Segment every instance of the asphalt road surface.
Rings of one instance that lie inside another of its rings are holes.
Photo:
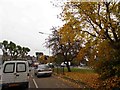
[[[33,71],[31,71],[29,84],[29,88],[73,88],[72,85],[68,84],[70,83],[65,82],[57,77],[57,76],[52,75],[51,77],[39,77],[39,78],[34,75]]]

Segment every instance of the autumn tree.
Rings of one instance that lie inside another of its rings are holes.
[[[76,37],[74,33],[75,33],[72,29],[72,27],[67,26],[70,24],[68,24],[64,25],[61,29],[60,27],[58,31],[56,30],[53,31],[53,36],[49,38],[48,39],[49,43],[48,43],[49,45],[48,46],[52,48],[53,52],[53,54],[59,58],[59,57],[63,57],[61,58],[61,62],[67,62],[66,65],[68,69],[69,72],[71,72],[70,66],[69,66],[68,62],[71,62],[77,55],[79,51],[80,48],[81,50],[81,46],[80,44],[81,40],[80,39],[79,41],[77,35]]]
[[[49,63],[50,59],[49,61],[49,56],[45,55],[41,55],[39,58],[39,62],[42,64],[46,64]]]
[[[72,22],[72,26],[74,27],[72,30],[76,29],[77,31],[76,35],[80,35],[79,36],[84,38],[85,40],[85,42],[83,42],[84,47],[81,49],[77,57],[81,59],[87,56],[87,57],[92,66],[94,65],[95,68],[104,80],[111,77],[118,77],[120,76],[119,71],[120,73],[120,67],[119,69],[120,63],[120,54],[119,56],[120,50],[120,3],[119,1],[115,1],[97,2],[76,2],[73,0],[68,1],[70,2],[65,3],[63,7],[63,11],[61,14],[61,18],[66,24],[70,23]],[[68,28],[70,28],[70,24],[68,26]],[[75,39],[71,38],[69,39],[73,39],[71,41]],[[67,30],[66,31],[67,33]]]
[[[47,61],[47,63],[53,63],[55,59],[55,57],[53,56],[48,56]]]

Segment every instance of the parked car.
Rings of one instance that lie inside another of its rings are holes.
[[[66,67],[67,62],[62,62],[61,65],[61,67]],[[68,62],[69,67],[71,64],[71,62]]]
[[[50,68],[54,68],[54,64],[52,63],[47,63],[47,64]]]
[[[41,64],[36,67],[38,68],[35,68],[34,73],[37,77],[42,76],[51,76],[52,74],[52,69],[48,66],[50,65],[43,64]]]
[[[29,86],[29,66],[27,61],[16,60],[14,61],[5,61],[3,65],[2,72],[2,89],[8,88],[11,87],[16,87],[20,86],[21,87],[28,88]]]

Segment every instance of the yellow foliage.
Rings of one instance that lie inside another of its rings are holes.
[[[94,73],[89,74],[85,74],[78,72],[66,72],[65,74],[67,77],[72,79],[78,81],[82,82],[86,84],[92,88],[98,88],[101,82],[99,79],[99,75]]]
[[[101,64],[100,61],[105,60],[110,60],[115,56],[115,52],[114,54],[116,48],[112,47],[114,44],[118,47],[119,47],[120,33],[120,29],[119,25],[120,19],[120,2],[79,2],[75,2],[72,0],[72,1],[64,5],[64,8],[62,13],[63,17],[66,22],[66,25],[65,23],[61,29],[60,27],[59,33],[60,37],[60,41],[62,44],[66,44],[67,42],[71,42],[72,44],[76,38],[84,41],[84,46],[80,51],[77,56],[77,60],[81,60],[85,57],[86,53],[88,57],[91,64],[96,64],[97,68]],[[94,88],[98,87],[100,83],[97,84],[97,82],[101,82],[98,80],[99,76],[100,75],[94,75],[92,74],[86,75],[75,73],[70,72],[65,74],[72,79],[79,80],[86,83],[90,86]],[[113,88],[115,85],[114,81],[116,81],[120,82],[120,78],[115,78],[115,77],[108,80],[107,79],[104,83],[109,87],[110,87],[110,84]],[[102,72],[103,74],[106,72]],[[106,71],[107,69],[103,70]],[[97,61],[97,65],[96,63]]]
[[[54,56],[49,56],[48,60],[47,61],[48,63],[52,63],[55,59]]]
[[[71,23],[67,23],[69,24],[65,24],[59,31],[60,41],[62,44],[67,44],[65,43],[72,42],[70,43],[74,42],[75,37],[76,35],[74,31],[72,25],[71,27]]]
[[[77,57],[78,60],[82,60],[86,54],[86,52],[88,56],[90,61],[94,62],[96,60],[94,59],[104,60],[102,59],[109,60],[110,60],[112,55],[114,51],[114,48],[109,45],[114,43],[111,42],[120,42],[116,41],[120,39],[120,30],[119,25],[118,27],[120,17],[119,14],[119,7],[120,3],[110,2],[111,3],[105,2],[75,2],[72,0],[64,5],[62,14],[65,19],[66,24],[64,24],[62,28],[60,28],[59,32],[61,39],[60,37],[60,41],[62,44],[66,44],[67,42],[71,42],[71,43],[75,41],[75,39],[83,40],[83,45],[86,46],[82,48],[78,54]],[[119,46],[118,44],[117,46]]]
[[[47,62],[47,60],[45,60],[45,55],[43,55],[39,57],[39,62],[42,63],[46,64]]]
[[[77,56],[77,60],[82,60],[84,57],[86,53],[87,49],[88,48],[82,48],[78,54]]]
[[[99,58],[105,58],[106,60],[110,60],[111,56],[113,52],[112,53],[112,48],[110,46],[107,41],[102,41],[104,42],[99,43],[98,47],[97,45],[98,54],[97,54]]]

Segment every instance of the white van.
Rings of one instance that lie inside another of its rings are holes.
[[[2,89],[11,87],[22,86],[25,88],[28,88],[29,84],[29,66],[27,61],[22,61],[18,60],[20,61],[16,60],[18,61],[5,61],[2,68],[3,69],[2,72]]]
[[[3,56],[2,51],[1,47],[2,48],[1,44],[0,43],[0,90],[2,89],[2,76],[1,78],[2,74],[2,54]]]
[[[2,74],[2,67],[1,69],[2,65],[0,63],[0,90],[2,89],[2,76],[1,78]]]

